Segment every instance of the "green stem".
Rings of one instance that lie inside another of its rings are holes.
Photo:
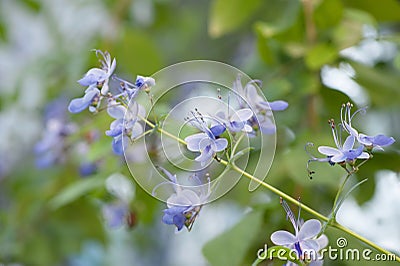
[[[330,222],[329,225],[342,231],[345,232],[361,241],[380,252],[392,256],[394,254],[358,234],[334,221],[330,221],[330,219],[316,211],[310,207],[301,203],[296,199],[290,196],[282,191],[267,183],[248,173],[242,169],[238,167],[233,163],[220,159],[219,162],[224,165],[228,167],[230,166],[232,169],[241,174],[247,178],[256,182],[281,197],[287,201],[300,207],[312,215],[325,222]],[[157,131],[170,137],[176,140],[183,145],[187,144],[184,140],[166,131],[149,121],[143,117],[138,117],[141,119],[148,125],[153,128],[157,128]],[[400,257],[395,254],[396,261],[400,262]],[[353,173],[349,173],[349,177],[350,175]]]
[[[336,207],[339,197],[341,194],[345,186],[345,185],[352,174],[350,173],[348,173],[345,178],[343,182],[341,184],[336,194],[333,205],[332,214],[331,219],[335,220],[336,218],[336,212],[338,211],[337,206]]]

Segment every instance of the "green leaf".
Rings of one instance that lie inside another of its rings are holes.
[[[381,1],[373,0],[347,0],[343,1],[345,5],[351,7],[363,10],[369,13],[373,16],[379,21],[384,22],[398,22],[400,19],[400,3],[396,0],[379,0]]]
[[[98,177],[93,177],[77,181],[68,186],[63,190],[56,196],[50,200],[49,204],[50,208],[54,209],[54,210],[66,205],[81,197],[94,189],[99,188],[104,186],[104,178]]]
[[[203,249],[203,253],[211,265],[241,265],[248,249],[256,237],[261,226],[262,218],[262,211],[255,211],[248,214],[237,224],[234,227],[218,236],[204,245]]]
[[[260,252],[259,257],[253,262],[252,266],[255,266],[266,259],[270,259],[277,258],[283,261],[289,261],[300,264],[300,261],[294,257],[293,258],[294,253],[289,248],[281,246],[273,246],[269,248],[267,248],[267,252],[265,254],[265,249],[264,247],[264,252]]]
[[[334,26],[338,24],[341,20],[343,12],[343,5],[341,1],[339,0],[323,0],[317,7],[313,15],[316,26],[320,29],[326,29]]]
[[[213,37],[219,37],[230,32],[232,32],[238,28],[249,19],[252,15],[260,6],[262,2],[261,0],[251,0],[247,1],[237,0],[216,0],[212,2],[211,6],[209,22],[208,30],[210,35]]]
[[[308,67],[312,70],[316,70],[320,69],[323,65],[334,62],[337,58],[338,56],[338,52],[336,48],[331,45],[323,43],[319,44],[318,44],[308,51],[305,58],[305,62]]]

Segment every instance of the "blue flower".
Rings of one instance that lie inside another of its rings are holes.
[[[109,79],[113,73],[116,67],[116,61],[114,58],[111,62],[111,57],[107,52],[103,53],[103,51],[95,50],[97,56],[101,55],[103,59],[99,59],[102,65],[102,68],[93,68],[88,71],[78,82],[81,86],[88,86],[83,97],[74,99],[69,103],[68,110],[72,113],[78,113],[84,110],[89,107],[89,111],[92,112],[96,111],[101,102],[102,98],[108,93],[109,89]]]
[[[193,118],[187,120],[193,125],[193,126],[204,132],[203,133],[199,133],[186,137],[185,140],[188,150],[195,152],[200,152],[199,156],[195,158],[195,161],[201,162],[202,166],[209,162],[213,158],[217,152],[223,151],[228,145],[228,141],[224,138],[218,137],[226,130],[225,126],[217,121],[212,121],[218,123],[218,124],[209,128],[203,117],[202,117],[196,109],[197,113],[192,112]]]
[[[322,227],[320,221],[313,219],[307,220],[304,224],[300,217],[296,220],[294,215],[290,208],[285,201],[281,199],[281,203],[287,215],[287,217],[291,222],[295,230],[295,234],[284,230],[280,230],[275,232],[271,235],[271,240],[274,244],[287,247],[295,251],[298,256],[300,260],[317,260],[317,255],[320,249],[327,245],[327,238],[323,235],[317,239],[316,237],[320,232]]]
[[[119,104],[114,100],[110,100],[107,108],[108,114],[117,120],[112,122],[110,126],[110,130],[105,131],[107,136],[113,137],[112,146],[114,153],[118,155],[123,155],[124,151],[128,145],[130,141],[132,141],[141,134],[143,133],[143,127],[138,121],[138,115],[145,116],[145,111],[143,107],[139,104],[137,102],[133,102],[130,107],[129,110],[125,107]]]
[[[264,98],[258,94],[255,84],[261,85],[261,82],[257,80],[253,80],[247,83],[244,89],[241,82],[241,77],[239,74],[233,85],[233,89],[238,93],[239,97],[238,96],[239,103],[241,107],[246,107],[246,103],[251,107],[254,112],[253,118],[249,120],[250,123],[253,128],[259,128],[262,134],[274,134],[276,131],[276,127],[273,121],[273,116],[272,111],[283,111],[288,107],[288,103],[285,101],[279,100],[271,102],[266,102]]]
[[[190,232],[190,230],[201,209],[202,205],[205,204],[210,195],[210,181],[208,177],[208,188],[206,191],[204,188],[199,191],[201,192],[195,192],[194,190],[183,188],[178,184],[176,175],[171,174],[170,172],[163,168],[159,167],[170,180],[168,183],[173,185],[175,192],[167,200],[167,209],[163,210],[164,214],[162,218],[162,222],[169,225],[175,225],[179,232],[185,225]],[[197,184],[197,185],[201,186],[202,184],[196,174],[193,177]]]
[[[146,77],[138,75],[136,79],[136,80],[135,84],[137,88],[141,89],[145,89],[145,90],[154,86],[155,86],[155,81],[154,79],[150,77]]]
[[[368,159],[370,154],[363,152],[364,146],[360,145],[357,149],[353,149],[356,138],[352,135],[348,136],[342,146],[341,140],[337,138],[334,121],[330,119],[330,122],[334,139],[337,148],[326,146],[322,146],[318,147],[318,151],[322,154],[326,155],[330,160],[331,162],[336,163],[349,162],[353,162],[357,159]]]
[[[109,79],[113,73],[116,67],[116,62],[115,57],[111,62],[111,55],[107,52],[103,52],[99,50],[95,50],[97,56],[102,56],[102,60],[101,58],[100,61],[102,68],[92,68],[86,73],[82,79],[78,80],[78,83],[83,86],[92,86],[101,87],[101,94],[106,95],[109,89],[108,85]]]
[[[383,134],[379,134],[374,136],[370,136],[360,133],[352,127],[351,121],[356,114],[361,112],[365,112],[365,108],[360,109],[355,112],[351,115],[351,111],[352,105],[351,103],[347,103],[342,105],[341,112],[341,119],[345,130],[350,134],[355,137],[360,144],[370,149],[376,148],[382,150],[382,147],[392,145],[395,141],[394,137],[389,137]],[[346,109],[343,111],[344,107]]]
[[[251,132],[252,130],[251,126],[247,124],[247,121],[253,117],[253,112],[248,108],[244,108],[234,112],[232,115],[226,114],[226,112],[222,111],[217,112],[215,117],[218,121],[219,119],[229,131],[234,132],[244,131],[245,132]]]

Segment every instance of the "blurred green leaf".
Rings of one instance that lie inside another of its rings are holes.
[[[317,6],[315,10],[313,15],[314,19],[316,25],[319,30],[327,29],[331,27],[335,26],[341,21],[343,12],[343,5],[341,1],[342,0],[324,0]]]
[[[338,52],[336,48],[331,45],[325,43],[322,43],[318,44],[308,51],[305,58],[305,62],[308,67],[312,70],[316,70],[320,69],[323,65],[328,64],[333,62],[337,59],[338,55]]]
[[[247,1],[237,0],[216,0],[212,2],[211,7],[209,20],[208,27],[209,34],[213,37],[219,37],[223,35],[231,32],[238,28],[251,17],[254,12],[259,8],[262,2],[261,0],[251,0]]]
[[[262,211],[255,211],[248,214],[237,224],[231,229],[226,231],[204,245],[203,250],[203,254],[211,265],[241,265],[247,250],[251,245],[257,235],[262,222]]]
[[[80,180],[75,182],[68,186],[64,189],[56,196],[50,200],[49,205],[51,209],[57,209],[72,202],[77,199],[85,195],[89,192],[95,189],[99,188],[104,187],[104,179],[98,176],[94,176],[89,178]]]
[[[399,1],[393,0],[382,0],[378,1],[374,0],[345,0],[344,3],[347,6],[359,9],[366,11],[376,18],[379,22],[398,22],[400,19],[400,5]]]
[[[121,39],[116,48],[114,53],[117,60],[118,65],[124,66],[125,70],[129,72],[132,76],[131,79],[136,78],[136,75],[141,75],[148,76],[159,70],[163,65],[163,60],[159,49],[156,45],[155,40],[150,36],[144,32],[138,30],[134,30],[130,28],[126,28],[122,34]]]

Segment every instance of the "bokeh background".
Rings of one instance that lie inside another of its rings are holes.
[[[257,250],[270,243],[269,235],[279,229],[293,230],[279,204],[279,197],[262,188],[252,193],[247,191],[248,180],[243,180],[226,196],[204,207],[191,232],[175,233],[173,227],[161,223],[162,211],[165,205],[148,195],[136,185],[123,161],[112,153],[109,138],[103,134],[109,127],[110,118],[101,113],[94,117],[86,111],[73,117],[65,110],[69,99],[82,96],[83,90],[76,82],[89,68],[97,65],[96,57],[90,50],[95,48],[108,51],[118,60],[118,73],[128,79],[134,80],[137,74],[147,76],[169,65],[186,60],[205,59],[220,61],[235,66],[255,78],[263,81],[263,90],[268,100],[283,99],[289,102],[289,109],[274,116],[279,130],[275,160],[266,181],[328,216],[337,189],[344,174],[342,169],[323,164],[313,166],[316,173],[312,181],[307,177],[305,144],[310,141],[318,145],[334,145],[327,119],[338,118],[341,104],[351,100],[358,108],[368,106],[367,115],[359,115],[356,124],[361,131],[371,134],[383,133],[394,137],[397,142],[362,167],[350,183],[369,178],[345,202],[338,216],[339,222],[392,251],[400,255],[400,181],[399,174],[400,104],[400,2],[395,0],[252,0],[178,1],[156,0],[0,0],[0,264],[11,265],[249,265],[255,260]],[[104,220],[101,207],[114,199],[106,189],[104,180],[115,171],[127,176],[135,190],[134,198],[130,203],[131,221],[121,228],[111,229]],[[61,117],[62,125],[71,125],[75,133],[61,140],[56,160],[37,156],[34,145],[48,136],[48,116]],[[327,234],[334,248],[338,237],[347,237],[349,247],[362,249],[367,247],[338,230],[328,229]],[[378,262],[326,261],[326,265],[363,265]],[[281,265],[279,261],[266,261],[265,265]],[[312,218],[306,212],[302,212],[303,219]]]

